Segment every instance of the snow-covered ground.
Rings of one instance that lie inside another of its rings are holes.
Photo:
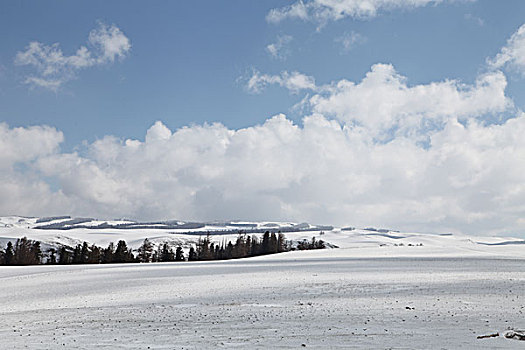
[[[325,241],[331,245],[343,248],[353,249],[351,255],[357,257],[416,257],[438,256],[473,257],[484,256],[525,258],[525,239],[509,237],[479,237],[454,234],[429,234],[400,232],[381,229],[353,229],[329,228],[307,224],[256,222],[202,223],[200,228],[161,229],[157,227],[160,223],[136,224],[141,228],[125,229],[117,228],[119,224],[133,223],[128,220],[103,221],[92,219],[72,225],[67,225],[68,229],[38,229],[39,226],[62,222],[83,221],[79,219],[63,218],[56,220],[11,216],[13,217],[0,217],[0,246],[5,247],[6,243],[25,236],[30,239],[42,241],[44,247],[66,245],[72,247],[85,241],[105,248],[111,242],[116,243],[120,240],[125,240],[130,247],[137,249],[146,237],[156,244],[167,242],[175,246],[180,244],[186,251],[200,239],[210,233],[212,241],[220,243],[230,241],[235,242],[239,230],[247,231],[255,229],[261,231],[268,230],[275,232],[282,230],[288,240],[296,241],[316,239]],[[113,228],[96,228],[96,225],[108,223],[114,226]],[[331,255],[348,254],[342,251],[332,251]],[[254,233],[259,239],[263,233]]]
[[[30,348],[35,349],[114,349],[206,349],[329,348],[398,349],[523,349],[525,342],[503,338],[503,334],[508,328],[525,329],[525,247],[520,239],[421,234],[363,230],[342,231],[336,228],[319,236],[319,231],[286,233],[288,239],[311,238],[313,234],[341,248],[312,251],[298,251],[246,259],[223,261],[144,264],[0,267],[0,347],[8,349]],[[83,228],[62,231],[33,229],[34,224],[1,218],[0,236],[5,240],[23,236],[50,242],[58,236],[102,245],[120,239],[139,242],[145,237],[180,237],[182,241],[196,238],[155,229],[98,231]],[[497,333],[498,337],[482,339],[476,336]]]

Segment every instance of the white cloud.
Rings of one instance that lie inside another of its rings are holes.
[[[290,53],[290,51],[287,46],[293,39],[293,37],[289,35],[281,35],[283,36],[278,36],[276,42],[271,44],[267,45],[266,49],[272,58],[276,59],[285,60]]]
[[[431,128],[440,126],[450,118],[464,118],[502,112],[512,107],[512,101],[505,96],[505,89],[507,84],[505,76],[499,71],[488,73],[479,77],[474,85],[468,85],[452,80],[412,86],[408,85],[405,77],[398,74],[392,65],[384,64],[375,64],[360,83],[342,80],[322,89],[326,92],[311,97],[308,101],[313,112],[336,118],[347,124],[366,128],[368,133],[376,137],[382,138],[387,137],[393,131],[404,133],[424,132]]]
[[[58,44],[46,45],[39,42],[31,42],[27,47],[25,51],[18,52],[15,58],[15,64],[22,66],[28,66],[34,69],[36,72],[27,76],[24,82],[31,86],[44,88],[56,91],[65,83],[75,78],[78,71],[92,66],[112,63],[117,59],[123,59],[131,49],[131,45],[129,40],[116,25],[108,26],[100,22],[98,27],[89,33],[88,44],[91,50],[87,46],[82,46],[71,56],[64,55]]]
[[[508,39],[507,43],[496,56],[495,58],[488,60],[489,66],[495,69],[506,67],[516,70],[522,74],[525,74],[525,23]]]
[[[340,43],[342,46],[344,51],[347,52],[351,50],[356,46],[360,44],[363,44],[368,39],[362,35],[356,32],[352,31],[353,32],[343,34],[343,35],[335,39],[335,42]]]
[[[448,80],[412,86],[408,85],[406,78],[396,72],[393,66],[388,64],[374,64],[359,84],[345,79],[326,85],[317,86],[314,78],[298,72],[283,72],[279,75],[269,75],[255,71],[246,84],[246,89],[253,93],[259,93],[269,85],[276,84],[295,93],[305,90],[316,92],[313,96],[304,99],[300,104],[314,113],[337,119],[349,126],[364,128],[369,135],[382,140],[391,138],[393,133],[416,136],[425,134],[429,130],[441,127],[450,117],[465,118],[505,112],[513,108],[513,101],[505,95],[507,81],[503,73],[495,71],[479,76],[473,86],[454,80]]]
[[[300,0],[290,5],[280,8],[271,9],[266,18],[268,22],[277,23],[287,19],[297,19],[317,22],[322,25],[329,21],[336,21],[346,17],[359,18],[370,18],[375,17],[382,11],[388,11],[396,9],[409,9],[431,5],[438,5],[445,0],[314,0],[306,1]]]
[[[316,90],[315,78],[295,71],[290,73],[285,71],[278,75],[274,75],[262,74],[255,70],[247,81],[245,86],[248,91],[252,93],[259,93],[269,85],[276,84],[289,90],[293,93],[297,93],[302,90]]]
[[[98,50],[97,62],[103,64],[108,62],[112,63],[117,59],[123,59],[131,49],[131,44],[129,39],[125,36],[121,30],[114,25],[110,26],[100,23],[97,29],[93,30],[89,33],[89,43]]]
[[[0,122],[0,194],[0,212],[5,214],[32,213],[31,215],[44,215],[48,213],[57,213],[66,211],[69,207],[60,191],[52,192],[49,185],[41,178],[41,174],[34,169],[34,165],[40,158],[55,155],[59,152],[59,145],[63,140],[63,134],[55,129],[44,126],[36,126],[24,128],[9,128],[7,124]]]
[[[56,152],[59,144],[63,141],[63,134],[55,129],[44,126],[36,126],[24,128],[10,128],[4,123],[0,123],[0,168],[5,169],[11,168],[16,162],[30,162],[42,156],[48,155]]]
[[[373,225],[410,230],[459,231],[482,234],[509,233],[524,229],[525,160],[525,115],[521,114],[499,125],[484,125],[471,118],[462,124],[454,117],[448,118],[442,128],[429,132],[430,144],[423,148],[409,137],[398,136],[389,142],[376,142],[365,132],[317,114],[304,118],[302,127],[280,115],[268,119],[264,124],[237,130],[229,129],[220,124],[185,127],[172,132],[159,121],[149,129],[145,141],[122,140],[109,136],[90,144],[85,155],[60,152],[58,145],[62,138],[61,132],[45,127],[10,129],[3,125],[1,151],[10,156],[1,160],[0,190],[6,195],[0,197],[0,213],[13,213],[30,215],[71,214],[108,218],[125,216],[142,219],[179,218],[194,220],[233,219],[278,219],[364,226]],[[43,178],[54,178],[60,190],[52,191]],[[36,145],[26,140],[37,140]]]

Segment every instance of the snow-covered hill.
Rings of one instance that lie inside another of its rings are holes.
[[[44,247],[58,247],[64,245],[72,247],[85,241],[103,247],[124,239],[132,249],[137,249],[146,237],[155,244],[167,242],[174,246],[181,246],[186,250],[197,242],[199,238],[209,234],[213,242],[235,241],[239,233],[259,236],[266,231],[284,233],[287,240],[295,242],[313,239],[326,241],[329,247],[338,247],[344,250],[351,249],[354,256],[368,257],[395,256],[482,256],[525,257],[525,243],[523,239],[508,237],[479,237],[455,234],[429,234],[393,231],[387,229],[365,228],[337,228],[329,226],[312,225],[305,223],[275,222],[252,222],[240,221],[204,223],[186,222],[176,220],[159,222],[139,222],[123,219],[119,220],[105,221],[89,218],[72,218],[68,216],[43,218],[32,218],[16,216],[0,217],[0,244],[3,248],[8,241],[13,241],[24,236],[30,239],[41,241]],[[347,253],[333,251],[334,255]]]
[[[159,228],[160,225],[186,225],[182,222],[156,223],[138,223],[128,220],[117,220],[107,223],[118,228],[101,228],[104,222],[91,219],[1,217],[0,236],[3,243],[25,236],[43,242],[43,246],[72,245],[85,241],[102,246],[123,239],[136,249],[146,237],[158,243],[166,241],[187,247],[209,231],[214,241],[236,239],[237,231],[284,230],[287,239],[298,241],[315,237],[341,248],[291,252],[225,261],[204,261],[179,263],[12,266],[0,266],[0,337],[5,348],[146,349],[219,349],[316,348],[409,349],[460,348],[471,349],[524,348],[522,343],[503,336],[508,329],[523,329],[525,244],[523,240],[512,238],[398,232],[381,229],[328,228],[305,224],[236,222],[204,224],[199,228]],[[61,222],[64,227],[40,228],[36,227]],[[139,227],[130,228],[117,225],[132,223]],[[489,338],[477,339],[477,336],[497,335]]]

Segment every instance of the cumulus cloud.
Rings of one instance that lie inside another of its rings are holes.
[[[467,85],[455,80],[448,80],[412,86],[407,84],[407,79],[396,72],[393,66],[388,64],[375,64],[361,82],[357,83],[346,80],[342,80],[322,89],[326,92],[312,96],[308,101],[313,112],[335,118],[347,124],[365,128],[367,132],[376,137],[386,137],[393,131],[403,134],[419,131],[425,132],[434,127],[440,127],[450,118],[465,118],[503,112],[512,107],[512,100],[505,96],[506,77],[499,71],[488,73],[479,77],[473,85]]]
[[[494,69],[499,69],[506,67],[517,70],[519,72],[523,75],[525,75],[525,23],[509,38],[506,44],[494,58],[488,60],[488,65]]]
[[[276,42],[267,45],[266,49],[272,58],[282,60],[286,59],[290,52],[288,48],[288,44],[293,40],[293,37],[289,35],[281,35],[277,37]]]
[[[519,114],[503,123],[486,125],[471,118],[464,123],[451,116],[440,129],[431,131],[429,147],[423,147],[410,137],[398,136],[388,142],[375,142],[372,136],[363,131],[319,114],[311,114],[298,125],[282,115],[274,116],[261,125],[235,130],[219,124],[196,125],[171,131],[159,121],[147,131],[145,140],[123,140],[110,136],[89,144],[82,154],[61,152],[58,146],[63,137],[59,131],[45,127],[9,129],[3,124],[1,152],[10,156],[2,159],[1,186],[0,212],[34,215],[43,215],[64,213],[108,218],[125,216],[146,219],[182,218],[190,220],[241,219],[290,220],[363,226],[376,225],[408,230],[459,231],[484,234],[510,233],[524,229],[525,173],[525,138],[525,115]],[[55,179],[59,189],[51,190],[44,179]]]
[[[0,201],[0,211],[4,214],[35,213],[31,215],[44,215],[49,212],[56,213],[66,211],[68,206],[60,191],[55,192],[51,191],[49,184],[40,177],[40,173],[34,169],[35,163],[43,157],[55,155],[59,152],[59,145],[63,140],[63,134],[55,129],[47,126],[37,126],[22,128],[10,128],[6,123],[0,123],[0,191],[2,195]]]
[[[260,72],[255,70],[247,81],[245,87],[250,93],[259,93],[269,85],[276,84],[289,90],[293,93],[297,93],[302,90],[316,90],[315,78],[295,71],[290,73],[290,72],[285,71],[278,75],[261,74]]]
[[[409,9],[431,5],[436,5],[441,3],[445,0],[312,0],[306,1],[300,0],[287,6],[270,10],[266,18],[268,22],[277,23],[287,19],[298,19],[306,21],[314,21],[323,24],[329,21],[336,21],[347,17],[356,18],[370,18],[375,17],[382,11],[388,11],[396,9]]]
[[[130,40],[126,37],[122,31],[114,25],[109,26],[100,22],[97,27],[89,33],[88,42],[88,46],[82,46],[72,55],[64,55],[58,43],[47,45],[36,41],[29,43],[25,50],[17,53],[15,57],[15,64],[30,67],[34,72],[25,77],[24,82],[33,87],[39,87],[49,89],[55,91],[60,88],[63,84],[75,78],[78,71],[90,67],[112,63],[116,60],[122,59],[127,55],[131,48]]]
[[[255,71],[246,84],[246,89],[253,93],[259,93],[269,85],[277,85],[296,93],[305,90],[316,93],[300,102],[303,106],[315,113],[337,119],[347,125],[366,129],[367,133],[379,139],[389,139],[394,132],[399,135],[416,135],[423,134],[434,128],[441,128],[448,118],[455,117],[461,119],[505,112],[513,108],[513,101],[504,94],[507,83],[505,75],[499,71],[493,71],[479,76],[472,86],[456,80],[447,80],[412,86],[408,84],[407,78],[399,74],[391,64],[375,64],[360,82],[356,83],[345,79],[325,85],[316,85],[314,78],[298,72],[283,72],[278,75],[269,75]]]

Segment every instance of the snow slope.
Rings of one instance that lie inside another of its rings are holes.
[[[476,339],[480,335],[498,333],[502,335],[509,328],[523,328],[525,324],[525,260],[520,259],[427,257],[423,258],[355,258],[353,249],[292,252],[255,258],[224,261],[145,264],[0,267],[0,338],[5,349],[52,349],[56,348],[95,349],[276,349],[320,348],[325,349],[492,349],[523,348],[523,342],[502,338]]]
[[[139,223],[128,220],[100,221],[95,219],[75,219],[64,217],[54,220],[50,218],[28,218],[12,216],[13,217],[0,217],[0,243],[4,248],[6,243],[25,236],[30,239],[42,241],[44,247],[66,245],[72,247],[84,241],[104,247],[111,242],[116,243],[120,240],[125,240],[131,248],[137,249],[146,237],[157,244],[167,242],[175,246],[180,245],[186,250],[200,239],[210,233],[213,242],[235,241],[240,230],[250,233],[254,229],[258,238],[266,229],[272,232],[283,231],[287,239],[292,241],[311,240],[313,236],[317,240],[323,240],[331,245],[352,250],[352,256],[361,257],[391,257],[396,256],[417,257],[433,256],[478,257],[484,256],[501,257],[525,257],[525,240],[508,237],[478,237],[453,234],[429,234],[400,232],[381,229],[344,229],[304,224],[269,222],[191,223],[201,228],[157,228],[167,223]],[[78,221],[78,224],[68,225],[61,229],[39,229],[42,225]],[[141,228],[117,228],[121,225],[131,223]],[[185,225],[189,224],[179,221],[170,221],[168,225]],[[103,223],[111,224],[115,228],[96,228]],[[332,254],[348,254],[345,252],[333,252]]]
[[[341,248],[310,251],[297,251],[245,259],[222,261],[138,264],[0,267],[0,346],[7,349],[95,349],[292,349],[305,348],[338,349],[523,349],[524,342],[503,338],[506,329],[525,329],[525,247],[522,240],[514,238],[409,233],[367,229],[343,230],[337,228],[323,231],[308,226],[312,231],[285,232],[288,239],[299,240],[315,236]],[[124,238],[136,248],[145,237],[161,242],[169,239],[189,246],[199,235],[158,228],[126,229],[73,228],[65,230],[37,230],[36,218],[5,217],[0,219],[0,235],[4,242],[24,236],[43,241],[47,245],[65,244],[72,245],[84,241],[101,245]],[[216,241],[236,238],[237,234],[221,235],[225,229],[240,226],[215,223],[204,225],[204,230],[193,230],[204,234],[210,229]],[[291,223],[272,223],[272,229],[295,226]],[[268,223],[249,223],[254,227],[269,227]],[[500,336],[484,339],[476,337],[495,333]]]

